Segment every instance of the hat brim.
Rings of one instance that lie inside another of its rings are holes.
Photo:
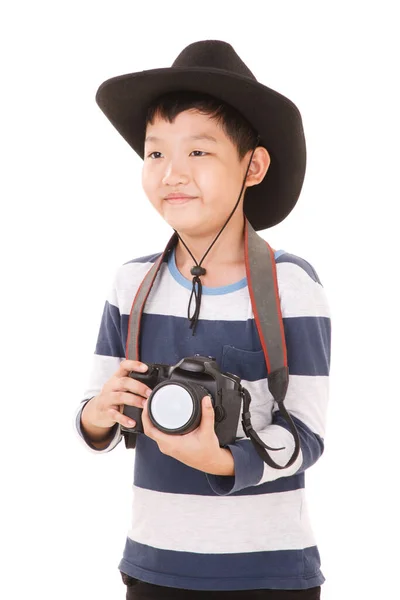
[[[286,97],[256,81],[247,77],[236,75],[220,69],[193,67],[172,67],[150,70],[114,77],[103,82],[99,87],[96,94],[96,102],[115,128],[143,160],[144,152],[145,124],[148,106],[157,96],[172,91],[188,90],[211,94],[234,107],[250,122],[260,135],[260,144],[267,149],[271,157],[271,163],[265,177],[260,184],[247,188],[244,203],[244,211],[253,228],[259,230],[269,228],[284,220],[294,207],[299,197],[305,176],[306,160],[306,148],[301,116],[296,106]]]

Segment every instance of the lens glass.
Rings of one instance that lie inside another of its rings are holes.
[[[189,392],[181,386],[173,383],[165,385],[156,391],[152,398],[151,405],[151,413],[156,422],[163,428],[172,430],[181,428],[188,422],[193,412],[193,401]]]

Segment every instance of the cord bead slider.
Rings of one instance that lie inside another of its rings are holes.
[[[193,267],[192,266],[190,273],[194,276],[198,276],[205,275],[207,270],[202,267],[197,265]]]

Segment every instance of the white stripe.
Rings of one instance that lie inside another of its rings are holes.
[[[329,376],[323,376],[290,375],[288,388],[284,403],[287,410],[293,415],[299,419],[313,431],[323,438],[325,437],[325,430],[326,418],[329,396]]]
[[[329,396],[329,376],[314,376],[290,375],[288,388],[285,400],[285,407],[289,412],[300,420],[315,433],[324,438],[326,418]],[[278,408],[269,390],[267,378],[255,381],[242,380],[242,384],[249,392],[252,398],[250,408],[253,428],[258,432],[272,423],[272,411]],[[243,437],[244,433],[241,423],[238,423],[237,437]]]
[[[278,263],[277,268],[277,273],[279,292],[282,314],[283,318],[303,316],[309,316],[330,317],[330,309],[324,289],[320,284],[316,282],[298,265],[291,263]],[[167,264],[163,263],[153,287],[146,302],[145,313],[181,317],[186,314],[191,292],[176,281],[170,273]],[[254,318],[252,307],[247,286],[229,294],[213,295],[202,295],[201,318],[207,320],[245,320]],[[118,306],[121,314],[130,314],[133,301],[140,285],[145,275],[152,266],[152,263],[129,263],[120,267],[116,275],[116,284],[118,291],[118,299],[114,290],[110,293],[108,299],[111,304]]]
[[[235,553],[298,549],[314,545],[315,541],[310,523],[303,489],[281,493],[250,496],[201,496],[161,493],[134,486],[134,498],[132,527],[128,534],[131,539],[142,544],[158,548],[183,552],[210,553]]]
[[[267,430],[257,433],[264,443],[272,448],[283,448],[282,450],[276,451],[268,451],[273,460],[280,466],[286,465],[294,452],[295,444],[293,435],[288,431],[279,425],[270,425]],[[303,455],[300,447],[299,455],[293,464],[285,469],[280,470],[269,466],[268,464],[264,462],[264,469],[262,478],[257,485],[260,485],[266,482],[270,482],[282,477],[286,477],[295,474],[301,466],[303,461]]]
[[[87,383],[86,389],[84,390],[83,397],[88,398],[99,395],[103,386],[114,374],[118,369],[121,362],[124,358],[93,354],[91,369]]]
[[[113,288],[107,299],[112,304],[120,307],[120,312],[126,314],[130,314],[130,309],[136,293],[146,274],[152,267],[154,263],[147,262],[143,263],[138,262],[134,263],[130,263],[119,266],[115,273]],[[129,306],[128,310],[122,310],[121,301],[128,301]],[[118,290],[118,297],[117,299],[115,290]]]
[[[299,419],[315,433],[324,438],[329,389],[329,376],[304,376],[290,375],[287,393],[285,400],[285,406],[289,413]],[[293,437],[291,433],[278,425],[271,425],[273,415],[272,410],[278,408],[269,392],[267,378],[253,382],[242,381],[243,386],[250,392],[252,399],[250,406],[251,419],[253,427],[264,443],[273,448],[283,447],[285,450],[275,451],[270,453],[274,461],[280,465],[286,464],[292,455],[295,446]],[[263,475],[258,485],[294,474],[301,466],[303,459],[302,450],[293,465],[283,470],[274,469],[265,463]],[[244,430],[239,422],[237,433],[238,438],[244,438]]]
[[[86,399],[99,395],[104,385],[114,374],[118,369],[123,358],[93,354],[91,370],[86,388],[82,397]],[[98,450],[90,447],[86,442],[83,436],[80,424],[80,416],[85,404],[85,400],[83,400],[76,411],[74,422],[74,427],[81,441],[88,450],[97,454],[111,451],[122,439],[122,435],[120,431],[120,427],[118,427],[115,435],[108,446],[102,450]]]
[[[167,264],[163,262],[156,280],[146,301],[145,310],[146,314],[152,314],[181,317],[187,315],[188,306],[192,290],[187,289],[176,281],[170,273]],[[253,318],[253,314],[247,287],[244,287],[229,294],[211,295],[203,294],[201,305],[201,318],[207,320],[230,320],[235,321]],[[125,271],[121,270],[119,276],[122,281],[123,295],[118,296],[118,304],[114,295],[110,293],[109,300],[113,305],[118,305],[121,314],[130,315],[132,304],[136,295],[138,288],[148,269],[144,270],[143,268],[138,271],[136,266],[141,263],[134,263],[125,266]]]
[[[272,413],[274,406],[274,400],[269,390],[267,378],[255,381],[248,381],[243,379],[241,382],[242,386],[250,393],[251,399],[250,408],[251,420],[253,428],[257,433],[261,431],[271,424],[272,420]],[[243,408],[243,404],[241,405],[240,416],[237,432],[237,438],[246,438],[241,422],[241,417]]]
[[[283,317],[298,317],[302,316],[323,317],[330,317],[330,310],[324,289],[320,284],[316,282],[298,265],[286,262],[277,264],[277,275],[282,314]]]

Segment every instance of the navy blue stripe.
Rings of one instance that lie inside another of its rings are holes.
[[[122,560],[119,565],[119,569],[131,576],[153,584],[175,587],[186,587],[190,589],[215,590],[256,589],[304,589],[321,585],[325,579],[320,570],[320,557],[318,549],[314,546],[300,550],[290,550],[221,554],[207,554],[183,552],[159,549],[135,542],[128,537],[127,539]]]
[[[289,373],[295,375],[304,375],[329,376],[331,353],[331,320],[327,317],[311,317],[300,317],[284,318],[283,321],[287,350]]]
[[[207,478],[213,491],[219,495],[234,495],[245,489],[245,495],[259,494],[259,490],[255,487],[260,481],[264,471],[264,465],[262,461],[255,450],[251,441],[247,439],[228,445],[228,447],[233,456],[235,472],[233,476],[225,476],[207,475]],[[266,493],[270,493],[275,486],[270,486],[269,483],[266,487]]]
[[[95,353],[100,355],[125,358],[125,350],[122,344],[121,333],[121,318],[119,308],[106,301],[104,308],[96,346]],[[126,328],[125,339],[127,335],[127,330]]]
[[[289,253],[285,252],[286,253],[282,254],[275,260],[276,264],[287,262],[295,264],[300,267],[317,283],[322,284],[313,266],[307,261],[305,259]]]
[[[141,328],[141,361],[174,364],[184,357],[197,353],[214,356],[221,369],[234,373],[244,379],[254,381],[267,377],[267,370],[254,319],[243,321],[199,321],[196,336],[192,336],[187,318],[143,313]],[[331,355],[331,320],[326,317],[294,317],[283,319],[288,358],[289,373],[297,375],[329,375]],[[98,354],[125,358],[125,349],[130,315],[121,315],[118,308],[106,301],[95,351]]]
[[[214,356],[222,370],[229,371],[250,382],[267,377],[267,370],[254,319],[243,321],[215,321],[199,320],[195,337],[189,328],[187,318],[143,313],[141,325],[141,361],[174,364],[182,358],[196,353]],[[289,373],[297,375],[329,375],[331,346],[331,323],[328,317],[293,317],[283,319],[288,358]],[[106,302],[104,310],[95,352],[101,355],[124,357],[130,315],[120,315],[118,308]]]
[[[304,471],[314,464],[322,454],[324,450],[324,440],[319,435],[315,433],[297,417],[291,415],[299,434],[301,447],[303,458],[303,462],[297,473],[304,473]],[[289,430],[289,426],[279,411],[273,413],[272,424],[276,424],[281,426],[288,430]]]
[[[191,468],[177,460],[161,453],[156,442],[144,435],[139,435],[137,439],[134,475],[134,482],[136,486],[150,490],[168,493],[185,494],[205,496],[212,496],[225,493],[223,480],[227,480],[226,484],[231,490],[233,477],[215,478],[195,469]],[[284,477],[258,486],[254,485],[232,493],[233,496],[256,495],[289,491],[304,488],[304,474],[300,474],[289,477]],[[254,450],[256,465],[251,467],[252,471],[251,475],[254,480],[259,481],[263,471],[263,464]],[[247,443],[247,439],[239,444]],[[219,491],[215,491],[213,487]]]
[[[250,352],[262,350],[254,320],[240,321],[219,321],[199,320],[195,336],[193,336],[187,317],[179,317],[149,314],[145,313],[142,317],[142,324],[141,349],[143,360],[173,364],[183,357],[192,355],[196,353],[215,356],[220,368],[227,369],[232,363],[224,354],[224,345],[239,347]],[[252,366],[249,376],[253,378],[266,373],[261,352],[257,358],[252,355],[248,356],[247,360]],[[122,322],[123,326],[123,335],[127,334],[127,323]],[[244,372],[242,368],[241,373],[237,373],[240,377]]]
[[[192,335],[187,318],[143,313],[141,325],[141,359],[145,362],[157,362],[163,364],[174,364],[184,357],[198,353],[215,357],[221,369],[234,373],[240,377],[252,381],[267,377],[267,369],[254,319],[243,321],[217,321],[199,320],[195,336]],[[296,375],[328,375],[330,366],[331,323],[329,318],[321,317],[293,317],[283,319],[288,357],[289,373]],[[125,348],[128,327],[129,315],[121,315],[122,336]]]

